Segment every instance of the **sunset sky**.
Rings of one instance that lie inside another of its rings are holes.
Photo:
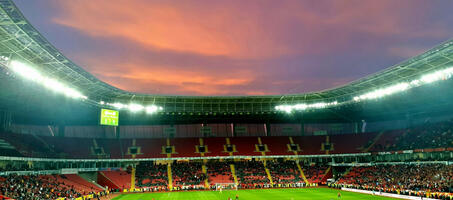
[[[161,0],[14,0],[17,5],[28,19],[49,41],[74,62],[100,79],[119,88],[135,92],[176,95],[258,95],[300,93],[333,88],[384,69],[425,51],[453,37],[453,2],[449,0],[324,0],[230,0],[226,1],[200,0]]]

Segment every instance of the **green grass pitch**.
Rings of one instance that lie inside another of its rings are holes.
[[[230,197],[234,200],[237,193],[239,196],[239,200],[338,200],[337,196],[338,192],[341,192],[341,200],[389,200],[393,198],[382,197],[369,195],[323,188],[303,188],[299,189],[273,189],[251,190],[241,190],[237,191],[233,190],[227,190],[220,193],[217,191],[186,191],[162,193],[145,193],[123,194],[113,199],[114,200],[152,200],[153,198],[156,200],[226,200]]]

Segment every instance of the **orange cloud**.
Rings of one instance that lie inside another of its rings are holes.
[[[98,67],[103,69],[110,68],[117,68],[117,66],[121,66],[121,70],[115,72],[101,71],[94,71],[93,73],[99,76],[104,80],[119,88],[131,91],[139,92],[144,90],[167,94],[185,93],[195,95],[227,95],[233,93],[229,87],[239,87],[247,85],[255,79],[255,73],[248,70],[240,70],[229,73],[212,74],[209,72],[205,72],[198,70],[187,70],[181,69],[177,71],[172,70],[164,66],[149,66],[145,68],[142,65],[133,63],[107,63],[103,62],[98,64]],[[242,93],[239,91],[235,91],[233,92]]]
[[[51,17],[54,23],[77,30],[79,36],[108,43],[104,46],[97,41],[89,47],[96,49],[78,49],[77,62],[85,64],[85,68],[104,81],[123,89],[138,92],[161,94],[207,95],[256,95],[288,93],[322,89],[337,86],[395,63],[394,59],[384,64],[379,61],[389,58],[375,58],[383,55],[401,56],[406,58],[419,53],[411,48],[403,48],[407,43],[447,37],[451,32],[444,21],[425,18],[424,14],[429,13],[431,4],[422,3],[412,4],[407,2],[350,0],[346,1],[268,1],[264,0],[234,1],[204,1],[114,0],[89,0],[63,1],[53,0],[60,13]]]
[[[63,11],[59,17],[53,19],[55,23],[74,28],[95,37],[117,37],[129,39],[150,48],[194,53],[213,56],[226,56],[246,58],[276,56],[288,51],[284,46],[272,40],[260,26],[255,19],[247,19],[248,16],[236,16],[240,13],[231,7],[211,9],[201,9],[195,6],[188,8],[183,4],[173,4],[165,2],[120,0],[113,3],[109,0],[84,0],[80,1],[56,1]]]
[[[355,36],[350,32],[361,32],[369,34],[386,35],[403,35],[407,37],[445,37],[448,33],[442,25],[437,25],[436,30],[423,27],[415,27],[406,21],[412,19],[415,15],[405,15],[405,12],[421,11],[427,8],[417,5],[398,3],[391,1],[337,1],[326,3],[318,3],[317,7],[310,4],[298,1],[284,1],[273,4],[266,1],[249,2],[233,1],[196,3],[184,1],[170,1],[118,0],[113,3],[109,0],[80,0],[76,1],[54,1],[62,12],[52,20],[56,23],[73,28],[94,37],[114,37],[134,41],[148,48],[193,53],[211,56],[227,56],[237,58],[268,58],[291,54],[300,54],[334,50]],[[339,29],[349,30],[342,34],[334,34]],[[328,48],[321,46],[329,43]]]

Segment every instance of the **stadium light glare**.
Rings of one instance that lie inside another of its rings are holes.
[[[160,108],[154,105],[150,105],[152,106],[147,106],[146,108],[146,112],[147,114],[151,114],[157,112],[159,109]]]
[[[64,94],[69,97],[79,99],[89,99],[85,96],[80,92],[72,88],[68,87],[62,83],[54,79],[47,77],[43,76],[39,71],[30,66],[26,64],[16,60],[12,60],[9,65],[9,68],[13,70],[18,75],[35,82],[42,85],[47,88],[56,92]]]
[[[346,100],[341,102],[341,104],[352,102],[360,102],[358,101],[377,99],[381,98],[408,90],[412,88],[442,80],[446,80],[452,78],[453,74],[453,66],[445,69],[426,74],[417,79],[407,82],[403,82],[369,92],[361,95],[355,96],[350,100]],[[320,109],[333,106],[339,105],[340,103],[336,101],[328,103],[321,102],[310,104],[283,105],[276,105],[274,110],[290,113],[294,110],[298,110],[300,111],[308,109]]]
[[[9,66],[14,72],[23,77],[30,80],[38,82],[38,81],[42,81],[43,77],[38,71],[31,67],[21,62],[14,60],[12,60]]]
[[[9,59],[9,57],[5,56],[0,56],[0,60],[3,61],[8,61]]]
[[[155,113],[159,111],[162,111],[163,109],[163,107],[154,105],[151,105],[146,107],[146,112],[147,114],[151,114]]]
[[[421,81],[419,80],[414,80],[410,82],[410,86],[412,87],[416,87],[420,85],[421,83]]]
[[[126,105],[119,103],[115,103],[111,104],[107,104],[110,105],[118,109],[122,109],[122,108],[126,107]]]
[[[310,104],[305,104],[287,105],[283,105],[275,106],[275,109],[279,111],[283,111],[287,113],[291,113],[294,110],[301,111],[309,109],[320,109],[337,105],[339,103],[336,101],[332,102],[326,103],[325,102],[321,102]]]
[[[402,82],[404,83],[401,83],[384,88],[373,91],[353,98],[355,101],[366,100],[374,99],[379,98],[390,95],[395,93],[404,91],[410,88],[410,84],[408,83]]]
[[[144,108],[145,107],[139,104],[135,104],[133,103],[128,105],[128,109],[133,112],[137,112],[143,110]]]
[[[47,87],[47,88],[57,92],[64,92],[65,90],[65,86],[59,82],[53,79],[45,78],[44,77],[43,82],[44,86]]]
[[[442,80],[450,79],[453,74],[453,67],[451,67],[446,69],[437,71],[433,73],[428,74],[421,77],[419,81],[423,82],[424,83],[430,83]]]
[[[65,95],[69,97],[78,99],[79,98],[83,99],[87,99],[87,97],[82,95],[81,93],[71,88],[65,88],[65,92],[64,90]]]
[[[0,56],[0,64],[5,65],[3,66],[7,66],[8,65],[9,57],[5,56]]]
[[[429,74],[422,76],[420,80],[425,83],[431,83],[439,80],[442,79],[443,75],[441,72],[434,72],[436,73]]]
[[[292,111],[292,106],[286,105],[279,105],[281,106],[276,106],[276,110],[278,110],[283,111],[287,113],[291,113]]]
[[[163,109],[163,107],[154,105],[144,106],[140,104],[134,103],[127,104],[123,104],[118,102],[114,103],[107,103],[103,101],[100,101],[100,104],[103,105],[105,104],[113,107],[117,109],[127,109],[132,112],[135,112],[144,111],[148,114],[157,113],[155,112],[162,111]]]

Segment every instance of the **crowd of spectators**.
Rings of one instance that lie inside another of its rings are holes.
[[[204,180],[206,180],[206,176],[202,171],[202,163],[198,162],[177,162],[173,164],[172,165],[172,172],[173,176],[174,186],[181,187],[187,186],[190,189],[196,186],[198,186],[202,185]]]
[[[213,161],[215,162],[210,162],[206,163],[209,182],[212,186],[218,183],[233,183],[234,179],[232,175],[230,166],[227,162],[223,162]]]
[[[77,191],[73,186],[64,184],[63,182],[59,182],[51,176],[26,175],[9,175],[7,176],[0,176],[0,196],[4,196],[18,200],[34,200],[51,199],[55,199],[63,197],[70,199],[80,197],[86,195],[93,195],[94,198],[107,194],[103,192],[97,193],[90,191]]]
[[[168,184],[167,165],[168,164],[157,164],[153,162],[141,162],[136,168],[136,178],[137,186],[140,187],[150,187],[157,190],[162,190],[166,188]]]
[[[437,164],[423,164],[421,165],[385,165],[361,167],[354,167],[344,176],[337,181],[337,184],[354,186],[364,189],[380,190],[404,193],[412,191],[435,192],[453,192],[453,165]]]
[[[306,165],[302,166],[304,173],[307,179],[310,183],[320,183],[328,167],[327,165]]]
[[[274,184],[285,184],[298,183],[302,183],[304,182],[302,178],[301,177],[300,172],[298,172],[298,168],[295,161],[291,160],[287,160],[289,161],[284,161],[280,162],[276,161],[269,161],[267,162],[267,166],[270,171]]]
[[[453,119],[448,121],[437,123],[430,123],[428,122],[423,125],[419,127],[408,129],[400,136],[396,138],[395,142],[385,150],[404,150],[427,149],[444,148],[453,147],[453,132],[452,134],[453,126]]]
[[[250,188],[263,187],[270,184],[269,180],[265,171],[264,165],[261,161],[257,161],[251,160],[253,161],[239,161],[234,163],[236,171],[236,176],[237,176],[240,187],[245,188]]]

